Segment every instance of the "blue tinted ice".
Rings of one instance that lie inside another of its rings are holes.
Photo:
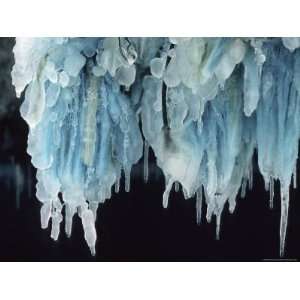
[[[197,223],[201,222],[202,201],[206,202],[207,208],[206,219],[216,218],[216,234],[219,238],[222,210],[228,201],[230,213],[234,211],[236,200],[239,190],[244,198],[247,188],[252,189],[253,154],[257,150],[259,171],[264,178],[266,189],[270,190],[270,207],[273,202],[275,179],[280,182],[281,203],[280,254],[284,253],[289,204],[289,190],[292,179],[296,188],[296,169],[300,123],[300,38],[109,38],[54,38],[18,39],[14,51],[16,63],[11,74],[18,96],[25,90],[25,99],[21,108],[21,115],[29,124],[28,152],[31,156],[33,165],[37,168],[37,197],[43,204],[41,211],[41,222],[44,229],[52,218],[52,238],[57,239],[64,214],[66,234],[71,235],[73,217],[76,212],[81,217],[87,243],[94,255],[96,239],[95,223],[98,204],[111,197],[112,187],[118,192],[121,175],[125,175],[125,190],[130,191],[130,175],[132,167],[144,156],[144,180],[148,181],[148,164],[149,146],[154,152],[158,165],[162,170],[165,177],[165,191],[162,197],[164,207],[168,206],[170,192],[174,185],[176,190],[181,186],[185,198],[196,197]]]

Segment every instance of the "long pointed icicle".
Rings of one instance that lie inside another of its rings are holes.
[[[173,183],[173,181],[172,180],[168,180],[166,184],[166,188],[163,194],[163,207],[166,208],[168,207],[169,200],[169,196]]]
[[[246,181],[244,177],[242,181],[241,192],[241,198],[245,198],[246,194],[247,181]]]
[[[282,191],[281,192],[281,210],[280,229],[280,256],[283,257],[285,252],[286,235],[288,222],[288,218],[289,202],[289,195],[288,191],[284,190]]]
[[[146,183],[148,182],[149,170],[149,145],[147,141],[145,141],[144,144],[144,182]]]
[[[297,187],[297,164],[296,162],[293,172],[293,188],[296,189]]]
[[[220,235],[221,219],[221,213],[220,213],[216,215],[216,240],[219,240],[220,239]]]
[[[201,187],[197,190],[196,195],[196,220],[197,224],[201,224],[202,210],[202,203],[203,199],[201,198],[203,198],[202,191],[202,186],[199,186]]]
[[[125,191],[128,192],[130,191],[130,169],[126,169],[124,170],[125,178]]]
[[[274,180],[271,176],[270,181],[270,186],[269,190],[270,196],[269,205],[271,209],[273,209],[273,205],[274,191]]]

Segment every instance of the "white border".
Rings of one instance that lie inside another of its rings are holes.
[[[42,300],[71,299],[91,300],[98,299],[137,299],[141,300],[180,299],[237,299],[241,300],[272,299],[296,299],[299,295],[298,281],[299,277],[299,265],[294,263],[125,263],[118,264],[113,263],[2,263],[0,267],[0,299],[37,299]],[[300,16],[299,1],[253,0],[249,1],[235,0],[208,0],[204,1],[196,0],[175,1],[161,0],[124,0],[120,1],[110,0],[63,1],[59,0],[44,1],[40,0],[9,0],[1,3],[0,36],[211,36],[300,36]]]
[[[9,263],[1,263],[0,281],[1,285],[0,294],[1,299],[28,299],[32,300],[77,299],[85,300],[94,299],[116,300],[120,299],[141,300],[151,300],[170,299],[174,300],[195,299],[241,300],[272,299],[296,299],[299,295],[299,266],[294,263],[118,263]]]
[[[1,2],[0,36],[116,36],[120,35],[133,36],[259,36],[300,36],[299,8],[300,0],[287,0],[283,1],[273,0],[184,0],[180,1],[170,0],[70,0],[9,0]]]

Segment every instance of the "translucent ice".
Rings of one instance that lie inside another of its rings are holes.
[[[273,206],[275,181],[280,181],[281,197],[280,255],[284,255],[289,205],[289,190],[292,178],[296,187],[297,160],[300,123],[300,38],[137,38],[62,38],[18,39],[14,50],[16,63],[11,74],[18,96],[26,89],[21,114],[29,125],[28,152],[31,156],[33,165],[37,168],[37,197],[43,204],[41,211],[41,222],[44,229],[52,219],[52,238],[57,240],[60,230],[60,224],[65,214],[65,232],[71,236],[73,216],[78,213],[81,218],[85,237],[91,252],[95,254],[96,236],[95,224],[98,204],[111,197],[112,185],[118,193],[121,175],[125,175],[125,190],[130,191],[130,175],[132,167],[144,156],[144,181],[148,182],[148,171],[149,147],[154,151],[157,163],[165,177],[165,191],[162,196],[163,206],[168,207],[170,190],[174,187],[179,192],[179,184],[185,198],[196,197],[197,224],[201,222],[202,206],[206,203],[206,220],[216,217],[216,235],[219,239],[222,212],[227,201],[230,213],[234,211],[238,194],[244,197],[247,190],[252,188],[253,176],[253,155],[257,152],[259,170],[270,193],[270,206]]]

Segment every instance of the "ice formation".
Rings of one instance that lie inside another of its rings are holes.
[[[148,181],[148,162],[149,146],[153,149],[158,165],[162,170],[165,178],[165,191],[162,196],[163,206],[168,207],[170,189],[174,186],[177,191],[180,184],[185,198],[196,197],[197,223],[201,222],[202,201],[206,202],[207,208],[206,219],[216,218],[216,234],[218,238],[224,205],[228,201],[230,213],[234,211],[238,193],[244,196],[247,188],[252,189],[252,163],[254,152],[257,151],[259,169],[264,179],[266,189],[270,191],[270,207],[273,201],[275,180],[280,181],[281,203],[280,244],[280,255],[284,254],[289,204],[289,188],[292,180],[295,188],[300,128],[300,38],[113,38],[18,38],[14,48],[15,64],[11,74],[18,97],[25,89],[25,98],[20,111],[29,126],[28,151],[37,170],[37,198],[42,202],[41,215],[42,228],[46,228],[51,217],[52,228],[51,237],[56,240],[59,235],[61,221],[65,215],[65,232],[71,235],[73,215],[77,212],[81,218],[87,243],[94,255],[96,239],[95,223],[98,204],[111,197],[112,187],[118,192],[121,175],[125,175],[125,190],[129,192],[131,167],[144,157],[144,180]]]

